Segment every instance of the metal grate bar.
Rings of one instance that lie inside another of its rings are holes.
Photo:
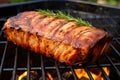
[[[16,80],[16,74],[17,64],[18,52],[18,48],[16,46],[15,53],[14,66],[12,76],[12,80]]]
[[[100,65],[100,63],[97,63],[98,66],[102,73],[102,75],[103,75],[105,80],[110,80],[106,73],[105,72]]]
[[[30,80],[30,52],[28,50],[27,55],[27,80]]]
[[[0,31],[0,37],[2,35],[2,31]]]
[[[72,72],[72,74],[74,78],[74,80],[78,80],[77,75],[76,75],[72,66],[70,66],[70,68]]]
[[[120,54],[116,48],[111,44],[110,46],[115,52],[119,57],[120,55]]]
[[[2,34],[2,28],[0,31],[0,38]]]
[[[115,40],[120,46],[120,42],[117,40],[119,39],[115,39]]]
[[[55,65],[58,77],[58,80],[62,80],[61,75],[59,69],[57,62],[58,61],[55,61]]]
[[[86,70],[88,77],[89,75],[90,80],[94,80],[90,72],[87,68],[86,66],[85,68],[85,72]]]
[[[106,55],[106,57],[111,64],[112,67],[113,65],[114,70],[118,75],[120,78],[120,72],[116,66],[114,64],[108,55]]]
[[[8,42],[6,41],[0,41],[0,44],[6,44]]]
[[[6,20],[5,18],[0,18],[0,26],[3,26],[3,25]],[[2,34],[3,27],[1,27],[0,32],[0,37]]]
[[[118,33],[115,29],[116,25],[113,21],[112,22],[110,17],[106,18],[108,19],[104,19],[105,23],[110,26],[107,27],[111,27],[106,29],[110,29],[107,31],[114,32],[115,32],[116,35],[118,35]]]
[[[0,18],[1,23],[2,22],[4,22],[8,19],[4,18]]]
[[[120,26],[113,18],[109,17],[113,25]],[[118,33],[117,31],[118,35],[120,34]]]
[[[111,32],[108,27],[109,27],[109,24],[106,24],[106,18],[102,19],[104,18],[100,19],[96,19],[97,23],[98,26],[99,24],[99,28],[101,28],[107,31],[107,32]],[[104,25],[104,26],[103,27],[103,25]]]
[[[5,46],[2,58],[0,68],[0,75],[1,75],[3,68],[5,57],[8,44],[7,42],[5,45]]]
[[[112,65],[110,64],[100,64],[101,67],[110,67]],[[89,65],[86,67],[92,68],[96,68],[98,66],[96,65]],[[119,66],[120,64],[120,63],[114,63],[115,66]]]
[[[111,64],[100,64],[101,67],[111,67]],[[41,67],[31,67],[31,70],[41,70]],[[13,71],[13,68],[3,68],[3,71]],[[23,67],[21,68],[17,68],[18,71],[24,71],[28,69],[24,67]],[[52,69],[56,69],[55,65],[54,67],[49,67],[51,66],[47,67],[46,65],[45,69],[47,70]],[[96,65],[90,65],[86,67],[90,68],[96,68],[98,66]],[[69,69],[69,67],[60,66],[59,68],[62,69]],[[114,63],[115,66],[119,66],[120,64],[120,63]]]
[[[46,80],[45,76],[45,72],[44,63],[43,55],[41,55],[41,65],[42,75],[42,79],[45,80]]]

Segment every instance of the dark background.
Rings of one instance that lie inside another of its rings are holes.
[[[100,4],[105,5],[116,6],[120,7],[120,0],[79,0],[82,1],[86,1]],[[0,4],[4,4],[13,3],[23,2],[30,1],[36,1],[34,0],[0,0]]]

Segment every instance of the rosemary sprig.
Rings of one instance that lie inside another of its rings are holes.
[[[48,16],[55,16],[56,17],[65,19],[69,21],[73,21],[77,23],[78,25],[87,26],[91,27],[92,26],[88,21],[84,21],[80,18],[75,18],[69,14],[64,13],[60,11],[57,11],[56,13],[51,10],[46,10],[38,9],[37,11],[40,13],[44,14]]]

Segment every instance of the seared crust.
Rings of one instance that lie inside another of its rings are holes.
[[[34,11],[27,11],[29,12],[24,12],[17,15],[8,19],[4,26],[4,30],[3,30],[6,35],[8,40],[13,42],[14,43],[25,48],[28,48],[33,51],[37,53],[40,53],[47,56],[55,59],[61,62],[64,62],[70,65],[72,65],[76,63],[80,63],[82,64],[88,62],[89,60],[88,58],[92,59],[91,60],[91,62],[96,61],[97,58],[107,51],[107,49],[109,46],[111,39],[110,35],[106,32],[102,30],[91,27],[83,26],[79,26],[74,22],[69,22],[64,19],[62,19],[52,16],[47,16]]]

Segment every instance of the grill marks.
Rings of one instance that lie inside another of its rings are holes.
[[[54,17],[53,17],[49,16],[51,17],[46,17],[41,19],[41,20],[37,22],[37,24],[32,25],[36,27],[33,29],[33,31],[38,32],[39,35],[44,36],[45,34],[47,24],[48,26],[50,22],[51,24],[51,20],[52,21],[56,18]],[[34,22],[33,21],[33,23],[34,23]]]
[[[60,41],[62,41],[66,43],[68,43],[72,40],[68,39],[68,37],[66,37],[70,35],[68,34],[73,30],[75,29],[73,28],[77,28],[77,26],[75,22],[67,22],[66,20],[57,18],[52,16],[38,15],[35,16],[31,18],[33,18],[31,22],[31,26],[35,26],[32,31],[34,32],[38,32],[39,35],[44,36],[48,38],[53,39]],[[28,22],[31,20],[26,21]]]
[[[9,18],[5,24],[4,25],[4,32],[9,40],[15,43],[16,44],[21,46],[25,48],[28,48],[33,51],[37,53],[41,53],[46,56],[51,57],[61,62],[65,62],[68,64],[72,65],[77,62],[82,63],[88,62],[86,61],[90,59],[86,59],[92,54],[89,53],[93,52],[93,54],[92,55],[102,55],[101,52],[95,52],[99,49],[96,48],[99,48],[101,51],[104,45],[105,44],[98,44],[99,41],[104,40],[101,42],[105,41],[104,43],[108,42],[109,45],[110,41],[110,35],[104,31],[94,28],[83,26],[79,26],[74,22],[70,21],[72,22],[67,21],[67,20],[52,16],[47,16],[34,11],[28,11],[30,12],[25,12],[21,13],[14,17]],[[93,47],[96,45],[100,46],[101,47]],[[96,59],[100,56],[97,56],[98,57],[92,59]],[[95,56],[93,56],[93,57],[97,57]],[[10,27],[13,26],[12,28]],[[104,38],[106,39],[103,39]],[[106,50],[106,47],[105,48]]]
[[[49,31],[47,33],[49,34],[45,36],[52,39],[55,39],[55,36],[57,32],[59,29],[59,28],[63,27],[63,25],[67,23],[64,19],[56,19],[55,21],[51,22],[51,23],[48,27]]]
[[[85,45],[86,41],[87,43],[92,42],[90,45],[94,45],[92,44],[95,42],[90,39],[94,34],[90,34],[92,33],[96,33],[95,34],[98,33],[98,35],[101,31],[97,30],[99,31],[99,33],[94,31],[96,30],[96,29],[88,27],[82,26],[79,27],[75,22],[69,22],[64,19],[56,18],[58,17],[48,16],[44,15],[34,11],[30,11],[32,12],[24,12],[19,14],[15,17],[10,18],[10,21],[12,21],[12,24],[10,24],[15,26],[15,28],[22,28],[23,30],[30,31],[32,33],[37,33],[37,35],[43,36],[49,39],[51,39],[66,43],[67,44],[72,43],[70,44],[77,48],[78,48]],[[87,34],[86,36],[82,36],[86,34]],[[95,36],[99,38],[101,37],[97,36]],[[86,47],[88,48],[89,46],[84,47],[86,48]],[[96,39],[95,39],[93,40],[98,40]],[[90,35],[91,37],[89,37]]]
[[[30,31],[32,30],[32,26],[30,26],[30,23],[33,17],[36,17],[34,16],[39,15],[37,14],[39,13],[32,11],[28,13],[27,12],[21,13],[14,17],[12,17],[11,16],[10,21],[12,21],[12,25],[13,25],[15,29],[21,29],[25,30]],[[23,14],[24,14],[24,15],[23,16]],[[29,27],[28,28],[28,26],[29,26]]]
[[[67,37],[69,32],[74,28],[77,27],[75,23],[73,22],[69,22],[65,24],[57,30],[55,35],[54,36],[56,40],[60,40],[68,44],[68,42],[69,44],[71,39],[64,38]]]

